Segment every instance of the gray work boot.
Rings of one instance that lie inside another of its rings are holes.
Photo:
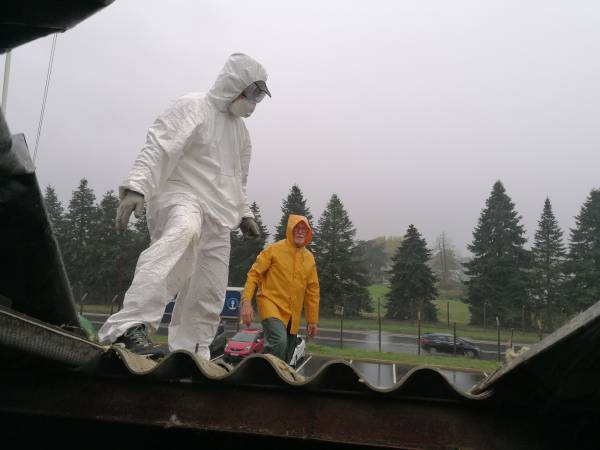
[[[124,344],[125,348],[134,353],[145,356],[149,356],[155,358],[161,358],[166,355],[165,351],[153,343],[147,335],[145,324],[139,324],[129,328],[122,336],[120,336],[115,342],[115,344]]]

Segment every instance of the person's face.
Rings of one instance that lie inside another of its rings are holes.
[[[229,106],[229,111],[236,116],[246,118],[250,116],[254,111],[256,107],[256,103],[251,101],[243,95],[239,95]]]
[[[308,228],[304,222],[299,222],[293,229],[293,233],[294,243],[297,247],[303,247],[308,232]]]

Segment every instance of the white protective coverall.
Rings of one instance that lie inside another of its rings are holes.
[[[136,160],[127,180],[120,187],[121,196],[128,189],[143,194],[147,204],[147,219],[152,243],[139,257],[132,283],[125,296],[123,309],[109,317],[98,333],[100,341],[112,343],[130,327],[143,322],[152,333],[158,329],[167,303],[178,293],[169,330],[168,342],[170,351],[182,349],[197,353],[206,360],[210,357],[209,346],[216,332],[225,297],[230,249],[229,232],[238,227],[243,217],[254,217],[248,206],[246,187],[251,151],[250,137],[243,120],[228,111],[229,106],[249,84],[259,80],[266,81],[267,73],[261,65],[247,55],[237,53],[230,56],[209,93],[192,93],[180,98],[149,127],[145,146]]]

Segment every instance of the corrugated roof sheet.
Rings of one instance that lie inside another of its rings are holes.
[[[598,421],[597,365],[563,364],[560,373],[545,374],[546,358],[576,361],[597,359],[597,353],[580,352],[561,355],[565,347],[590,336],[585,330],[598,330],[598,305],[576,320],[577,328],[569,333],[566,329],[535,347],[529,357],[523,356],[481,383],[472,393],[458,391],[435,368],[419,367],[409,372],[394,387],[383,389],[370,385],[344,361],[333,361],[325,365],[313,377],[302,379],[279,360],[261,355],[251,356],[233,369],[202,360],[187,352],[174,352],[158,363],[116,347],[101,346],[60,329],[5,309],[0,309],[0,378],[1,393],[0,418],[6,415],[9,422],[25,419],[41,427],[47,422],[36,419],[40,414],[50,419],[53,429],[63,426],[70,430],[75,422],[83,419],[97,423],[93,431],[102,436],[118,425],[134,436],[143,427],[156,427],[172,438],[171,430],[200,430],[217,440],[225,438],[237,446],[259,436],[271,438],[260,445],[266,448],[289,447],[291,438],[310,443],[309,448],[327,448],[325,443],[354,444],[369,447],[384,446],[396,448],[487,448],[494,449],[541,448],[593,448]],[[557,391],[545,381],[562,378],[568,384]],[[583,411],[574,400],[592,392],[593,398],[586,400]],[[579,371],[585,366],[593,371],[583,374]],[[27,360],[13,357],[27,355]],[[52,363],[49,370],[44,362]]]
[[[274,387],[294,387],[300,389],[313,389],[357,393],[374,392],[396,398],[417,398],[441,401],[474,401],[486,398],[490,395],[484,391],[476,395],[456,389],[438,369],[427,367],[415,367],[390,388],[381,388],[370,384],[344,360],[331,361],[322,366],[313,376],[306,378],[298,374],[284,362],[270,355],[252,355],[233,367],[202,359],[187,351],[173,352],[159,362],[130,352],[117,346],[102,346],[60,329],[4,308],[0,308],[0,345],[63,364],[67,367],[76,368],[90,375],[146,379],[157,381],[191,383],[222,383],[228,385],[240,385]]]

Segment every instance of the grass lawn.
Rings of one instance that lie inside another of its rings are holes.
[[[425,365],[446,368],[469,369],[479,370],[490,373],[502,365],[495,361],[484,360],[468,358],[461,356],[454,357],[446,356],[431,356],[426,354],[418,355],[384,352],[377,352],[353,349],[341,349],[309,343],[306,348],[306,352],[311,355],[320,356],[337,359],[373,361],[383,361],[387,362],[414,366]],[[167,340],[167,336],[156,335],[152,337],[154,343],[166,344]]]
[[[467,305],[461,301],[440,298],[434,301],[438,311],[438,323],[421,325],[421,334],[428,332],[435,332],[452,333],[454,322],[457,327],[457,335],[476,340],[497,341],[497,330],[491,326],[486,329],[480,327],[470,326],[470,313]],[[375,284],[368,287],[371,298],[374,312],[366,314],[364,319],[344,319],[344,328],[350,330],[378,330],[377,304],[380,297],[381,301],[382,330],[393,333],[417,335],[417,323],[409,321],[397,321],[384,318],[386,310],[384,303],[384,297],[389,291],[389,284]],[[513,341],[530,344],[539,341],[539,336],[535,333],[529,332],[525,333],[515,330],[513,334]],[[320,318],[320,326],[326,328],[340,328],[340,318]],[[510,338],[511,330],[501,330],[500,342],[507,342]],[[448,327],[448,309],[450,318]]]
[[[468,324],[470,320],[470,314],[468,306],[459,300],[448,300],[443,298],[440,298],[433,301],[438,310],[438,319],[440,322],[447,323],[448,317],[448,309],[450,314],[450,322],[456,322],[457,324]],[[378,299],[381,299],[381,313],[384,317],[387,311],[385,304],[385,296],[389,291],[389,284],[375,284],[369,286],[368,289],[371,299],[373,308],[373,313],[367,314],[367,317],[373,318],[377,318]]]
[[[389,285],[385,284],[376,284],[368,286],[368,290],[370,295],[373,308],[373,313],[370,313],[369,316],[377,318],[378,302],[379,298],[381,302],[381,313],[383,317],[386,313],[387,309],[385,306],[385,296],[389,290]]]
[[[457,336],[469,339],[495,342],[497,339],[497,333],[496,329],[483,329],[483,328],[457,324]],[[382,331],[399,334],[417,335],[418,331],[417,324],[409,321],[396,321],[388,319],[382,319]],[[364,319],[344,319],[343,330],[369,331],[378,330],[378,323],[376,319],[362,318]],[[449,329],[445,323],[421,323],[421,334],[436,332],[453,334],[452,323]],[[538,335],[534,333],[523,333],[519,331],[515,331],[513,335],[513,341],[516,343],[533,343],[539,341]],[[320,328],[340,329],[340,318],[326,318],[322,317],[318,320]],[[502,343],[506,343],[510,339],[511,330],[501,330],[500,339]]]
[[[165,335],[156,335],[156,334],[151,336],[152,343],[165,344],[167,343],[167,336]]]
[[[106,314],[110,314],[110,305],[100,304],[83,304],[83,313]],[[80,306],[77,302],[76,309],[79,313]],[[116,304],[113,308],[113,312],[116,312]]]
[[[439,299],[434,301],[438,309],[438,323],[430,324],[421,324],[421,334],[432,332],[452,333],[454,321],[456,323],[458,336],[475,340],[497,341],[497,330],[491,326],[485,329],[468,325],[470,319],[470,315],[467,305],[458,300]],[[382,331],[401,334],[417,335],[417,322],[392,320],[384,318],[386,310],[384,303],[384,296],[389,290],[389,286],[385,284],[375,284],[368,287],[373,304],[373,313],[366,314],[364,318],[350,319],[344,318],[344,330],[378,330],[377,301],[381,298]],[[513,337],[513,342],[530,344],[539,341],[539,336],[535,333],[524,333],[515,330]],[[340,329],[340,317],[319,317],[319,327],[325,328]],[[84,304],[83,312],[109,314],[111,305],[100,305]],[[501,330],[500,340],[504,343],[510,339],[511,330]],[[447,315],[448,305],[450,313],[450,326],[449,328]],[[79,305],[75,306],[79,312]]]
[[[332,358],[359,360],[372,360],[416,366],[423,365],[442,367],[465,369],[474,369],[484,371],[488,373],[492,372],[502,365],[495,361],[468,358],[461,356],[454,357],[450,356],[432,356],[425,354],[419,355],[405,354],[401,353],[377,352],[353,349],[341,349],[309,343],[307,346],[307,353],[317,356],[324,356]]]
[[[440,322],[444,323],[448,323],[448,312],[449,310],[450,324],[454,322],[461,325],[465,325],[469,324],[471,316],[467,305],[459,300],[451,300],[439,299],[434,301],[438,311],[437,317]]]

